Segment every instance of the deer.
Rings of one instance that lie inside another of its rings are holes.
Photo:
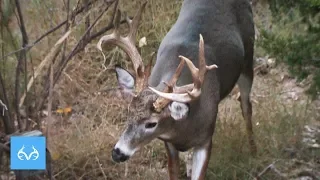
[[[117,10],[114,22],[114,29],[112,33],[102,36],[97,43],[97,48],[103,53],[102,46],[107,45],[117,46],[127,54],[132,63],[133,70],[123,68],[119,65],[115,65],[114,70],[118,84],[117,90],[128,106],[126,126],[111,152],[112,161],[119,163],[127,161],[136,152],[144,146],[156,139],[163,141],[168,159],[168,175],[170,180],[175,180],[179,178],[179,153],[192,150],[191,165],[186,175],[193,180],[201,180],[205,178],[211,153],[212,141],[220,102],[238,85],[240,93],[240,104],[242,111],[242,115],[246,123],[246,130],[248,137],[249,147],[252,153],[256,153],[257,149],[254,139],[252,124],[252,106],[250,97],[254,76],[253,69],[254,63],[253,59],[254,47],[254,25],[251,5],[249,0],[183,0],[177,20],[162,40],[158,49],[154,66],[151,57],[146,66],[136,46],[136,34],[147,2],[143,3],[132,19],[128,17],[126,19],[129,29],[127,36],[120,35],[119,30],[121,15],[121,11]]]

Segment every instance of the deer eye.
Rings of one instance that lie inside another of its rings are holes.
[[[146,129],[154,128],[157,124],[156,122],[151,122],[153,123],[146,123],[145,126]]]

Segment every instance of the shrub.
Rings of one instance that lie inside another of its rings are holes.
[[[295,76],[300,80],[304,79],[309,75],[313,75],[313,80],[311,85],[307,92],[314,98],[320,91],[320,32],[320,0],[269,0],[270,8],[273,18],[272,27],[270,30],[264,29],[261,30],[261,38],[257,43],[268,52],[272,56],[276,57],[278,61],[288,64],[291,74]]]

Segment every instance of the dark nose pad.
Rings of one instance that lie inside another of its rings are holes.
[[[119,148],[116,148],[112,150],[112,157],[113,161],[118,162],[116,163],[123,162],[129,159],[129,156],[122,153]]]

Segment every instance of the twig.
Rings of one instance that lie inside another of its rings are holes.
[[[89,39],[87,40],[88,42],[86,43],[90,43],[91,41],[92,40],[99,36],[100,36],[107,31],[113,28],[114,28],[114,24],[113,24],[116,13],[118,6],[119,0],[116,0],[115,3],[114,9],[113,10],[112,17],[109,23],[106,27],[103,28],[99,31],[91,35]],[[126,19],[122,19],[124,20],[120,21],[120,25],[126,22]],[[132,20],[132,17],[128,17],[131,18]]]
[[[84,43],[85,38],[90,31],[95,25],[105,12],[109,9],[110,5],[109,5],[102,10],[102,11],[90,26],[85,32],[80,39],[76,45],[69,54],[65,60],[65,61],[60,63],[59,68],[56,74],[55,73],[54,81],[54,85],[55,85],[61,74],[61,73],[69,61],[76,53],[75,53],[79,47],[83,47],[80,49],[84,48],[84,45],[80,46],[83,42]],[[86,42],[85,45],[87,44]]]
[[[61,47],[61,43],[71,34],[72,30],[70,30],[62,36],[56,43],[45,58],[40,64],[37,68],[35,72],[33,78],[32,76],[30,80],[29,81],[27,86],[27,90],[23,95],[20,100],[19,106],[21,107],[24,102],[26,95],[26,94],[30,89],[33,84],[34,80],[40,73],[45,66],[45,65],[50,64],[52,60],[57,53]]]
[[[50,34],[61,28],[61,27],[67,23],[68,23],[68,19],[65,20],[53,28],[49,30],[45,33],[42,35],[32,43],[31,44],[27,44],[26,46],[14,51],[7,54],[2,57],[2,59],[9,56],[13,55],[23,50],[29,51],[27,50],[29,50],[34,46],[39,43],[42,39],[46,37]],[[84,6],[80,8],[73,13],[72,13],[74,17],[83,12],[85,8],[85,6]],[[89,2],[89,6],[90,6],[99,0],[94,0]]]
[[[6,91],[4,77],[3,79],[2,74],[0,71],[0,94],[3,96],[1,97],[4,101],[4,103],[8,105],[7,110],[8,108],[7,113],[5,113],[3,117],[3,121],[5,128],[5,132],[8,133],[12,133],[14,130],[14,124],[12,120],[11,122],[11,111],[10,107],[8,103],[9,103],[7,93]],[[4,37],[4,25],[2,21],[0,21],[1,26],[0,31],[2,40]],[[1,46],[1,54],[4,55],[5,48],[3,47],[5,46]],[[3,61],[3,66],[5,69],[5,61]],[[5,77],[5,74],[4,75]]]
[[[120,90],[122,88],[120,87],[110,87],[112,88],[108,87],[104,87],[102,88],[98,91],[97,92],[97,93],[106,92],[117,90]]]
[[[65,60],[65,61],[58,65],[61,69],[55,74],[54,79],[54,86],[60,76],[62,71],[63,71],[64,67],[72,57],[81,51],[82,51],[85,46],[79,46],[79,44],[85,35],[86,33],[85,31],[84,35],[80,39],[77,45],[72,50],[68,57]],[[109,25],[103,28],[99,31],[91,35],[90,38],[85,41],[85,45],[86,45],[92,41],[92,40],[101,35],[105,32],[113,28],[114,27],[112,21]],[[36,111],[39,111],[43,106],[46,98],[48,94],[49,85],[48,80],[43,91],[41,97],[40,101],[38,101]],[[107,11],[108,9],[112,4],[111,4],[107,6],[107,7],[100,15]],[[122,24],[126,22],[126,20],[122,20],[121,23]],[[93,27],[95,25],[95,21],[94,23],[89,27]],[[100,16],[95,20],[96,22],[97,20]],[[76,48],[76,47],[80,47],[81,48]]]
[[[70,11],[69,13],[70,9],[70,0],[68,0],[67,3],[67,9],[66,7],[67,11],[67,22],[65,28],[65,32],[67,32],[69,28],[70,24],[69,23],[69,17],[70,19],[69,15]],[[65,40],[63,45],[63,49],[61,58],[62,60],[65,59],[65,55],[67,44],[67,40]]]
[[[27,63],[26,60],[27,59],[26,54],[27,53],[25,49],[20,52],[16,69],[15,91],[15,101],[16,113],[18,124],[19,130],[23,131],[22,126],[23,128],[22,123],[20,115],[19,107],[20,93],[20,74],[22,67],[22,63],[25,63],[25,67]],[[22,48],[25,48],[28,43],[28,36],[26,30],[20,5],[19,0],[15,0],[15,2],[18,14],[18,19],[22,36]]]
[[[90,26],[90,16],[87,16],[85,22],[85,26],[87,30]],[[89,0],[84,0],[85,11],[88,12],[89,10]],[[86,36],[88,37],[85,37],[86,39],[90,37],[90,31],[89,31]]]
[[[50,67],[50,86],[49,91],[48,106],[48,116],[47,120],[46,135],[46,136],[48,140],[49,130],[52,120],[52,103],[53,87],[53,62]]]
[[[13,132],[14,130],[14,125],[12,121],[11,120],[11,115],[10,108],[8,106],[9,106],[8,101],[9,103],[5,87],[1,73],[0,74],[0,87],[1,87],[0,91],[3,97],[4,103],[8,105],[6,107],[7,113],[4,113],[3,118],[4,116],[3,120],[5,121],[3,121],[5,128],[5,132],[9,134]],[[4,115],[8,114],[7,115],[7,116]]]
[[[7,106],[0,100],[0,106],[1,104],[4,108],[4,110],[8,110]]]
[[[87,40],[86,42],[87,44],[91,42],[91,41],[105,33],[107,31],[115,27],[113,26],[115,25],[111,24],[109,25],[108,25],[103,28],[97,32],[92,34],[91,35]],[[75,55],[76,54],[82,50],[83,50],[83,48],[79,48],[79,49],[75,51]],[[120,21],[120,24],[122,24],[126,23],[126,20],[124,19]],[[132,17],[128,17],[131,18],[132,20]]]
[[[53,178],[55,178],[67,170],[72,167],[74,167],[74,165],[78,162],[76,161],[69,164],[69,165],[55,174],[54,173]]]
[[[279,161],[280,160],[276,160],[276,161],[269,165],[260,172],[254,179],[255,180],[260,180],[261,177],[265,174],[271,170],[273,171],[279,176],[283,178],[286,178],[286,175],[282,174],[275,166],[275,163]]]
[[[128,175],[129,170],[128,166],[128,162],[125,162],[125,171],[124,176],[127,177]]]
[[[18,14],[19,20],[20,29],[22,34],[23,40],[23,45],[27,45],[28,43],[28,37],[25,26],[23,16],[22,14],[20,5],[19,0],[15,0],[17,10]]]
[[[0,104],[3,108],[2,116],[4,116],[4,112],[8,110],[7,106],[0,100]]]
[[[93,24],[89,27],[81,37],[77,44],[76,45],[71,51],[68,56],[61,61],[58,66],[59,68],[57,72],[54,77],[54,85],[55,85],[57,81],[61,74],[61,73],[69,61],[76,53],[77,49],[81,49],[85,47],[85,45],[83,44],[86,36],[89,31],[90,33],[90,31],[96,23],[102,16],[109,7],[108,5],[96,19]],[[46,92],[48,92],[48,85],[45,89]],[[87,15],[85,16],[87,16],[91,13],[87,13]],[[86,42],[85,44],[87,44]]]
[[[271,167],[275,165],[273,164],[277,161],[273,162],[273,163],[269,165],[265,168],[256,176],[255,180],[259,180],[261,176],[262,176],[268,172],[269,170],[270,172]]]
[[[102,168],[102,164],[101,164],[99,159],[96,155],[95,157],[97,162],[100,170],[104,177],[104,179],[108,179],[105,173]]]

